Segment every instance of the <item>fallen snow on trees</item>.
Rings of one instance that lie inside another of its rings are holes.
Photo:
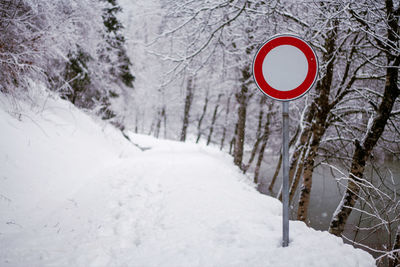
[[[288,248],[281,248],[281,205],[278,200],[258,193],[245,176],[233,165],[231,157],[215,149],[200,145],[160,140],[145,136],[128,133],[131,140],[142,147],[151,148],[141,152],[117,130],[94,120],[65,101],[49,98],[36,108],[20,103],[20,114],[11,114],[7,99],[2,98],[0,112],[1,131],[0,136],[0,266],[213,266],[374,266],[374,259],[368,253],[345,244],[341,239],[327,233],[313,230],[301,222],[290,222],[290,244]]]

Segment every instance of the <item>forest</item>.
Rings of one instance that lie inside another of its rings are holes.
[[[400,41],[400,2],[391,0],[315,0],[311,1],[265,0],[134,0],[0,0],[0,93],[15,102],[16,118],[20,109],[17,102],[21,100],[35,104],[38,85],[88,113],[113,125],[127,137],[127,132],[150,135],[156,138],[203,144],[229,153],[238,170],[246,175],[260,192],[281,199],[282,152],[281,147],[282,116],[281,103],[262,94],[254,82],[252,66],[255,54],[263,43],[275,34],[288,33],[298,36],[309,43],[317,53],[319,68],[317,81],[305,96],[290,102],[290,158],[289,167],[291,220],[301,221],[309,226],[343,238],[344,242],[372,253],[378,266],[400,266],[400,260]]]

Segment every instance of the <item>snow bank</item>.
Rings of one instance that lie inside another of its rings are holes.
[[[11,100],[1,96],[0,101],[1,106],[0,111],[0,208],[1,212],[0,221],[0,233],[5,233],[18,231],[33,224],[47,214],[51,210],[57,207],[59,201],[66,198],[88,181],[90,177],[101,171],[105,165],[111,164],[121,157],[126,157],[138,151],[125,141],[121,133],[109,125],[96,123],[92,118],[75,108],[70,103],[43,93],[34,100],[41,103],[34,106],[25,102],[17,102],[18,109]]]
[[[147,149],[143,152],[137,149],[116,130],[108,126],[103,126],[68,103],[57,99],[48,99],[41,112],[28,111],[30,107],[21,107],[25,112],[21,116],[11,115],[5,100],[1,98],[0,119],[1,130],[0,147],[0,248],[0,266],[207,266],[374,266],[374,260],[368,253],[345,244],[340,239],[325,232],[316,231],[299,222],[291,222],[291,241],[288,248],[281,248],[281,203],[275,199],[259,194],[233,165],[229,156],[217,150],[199,145],[159,140],[146,136],[130,134],[132,141]]]

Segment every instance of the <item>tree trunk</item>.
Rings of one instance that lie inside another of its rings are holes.
[[[155,137],[158,138],[159,138],[159,134],[161,126],[162,118],[162,111],[159,109],[158,108],[156,123],[154,134]]]
[[[317,86],[316,90],[319,91],[319,96],[316,101],[318,106],[318,110],[315,115],[314,122],[312,126],[312,132],[310,137],[311,141],[309,145],[304,148],[303,155],[306,159],[302,159],[299,166],[298,166],[296,178],[298,179],[303,171],[303,181],[300,193],[298,208],[297,219],[306,222],[308,213],[308,209],[312,184],[312,178],[315,161],[322,137],[325,133],[328,126],[327,123],[327,117],[331,110],[329,103],[329,97],[333,74],[333,66],[330,66],[331,62],[333,65],[334,59],[328,64],[328,68],[332,67],[332,68],[327,70],[327,73],[320,84],[321,87]],[[292,197],[298,185],[293,180]],[[334,44],[330,44],[332,47],[332,53],[334,48]]]
[[[259,173],[263,158],[265,150],[268,141],[269,135],[269,131],[268,133],[268,137],[267,135],[266,139],[262,144],[258,155],[258,159],[256,165],[254,173],[254,183],[257,185],[259,183],[258,176],[259,178]]]
[[[356,140],[355,143],[356,148],[353,157],[351,169],[349,176],[349,181],[347,186],[346,191],[337,209],[334,214],[329,227],[329,232],[335,235],[340,236],[343,231],[344,231],[344,227],[350,214],[352,209],[357,201],[363,174],[366,160],[368,155],[363,147],[360,145],[358,140]]]
[[[207,90],[204,102],[204,104],[203,108],[202,113],[199,119],[197,128],[198,132],[197,139],[196,138],[196,143],[198,143],[201,137],[202,132],[201,128],[202,122],[206,113],[208,104],[208,92]]]
[[[181,133],[180,137],[180,141],[184,142],[186,140],[187,130],[189,124],[190,110],[193,98],[193,79],[191,78],[189,78],[187,83],[186,92],[186,96],[184,109],[183,124]]]
[[[268,188],[270,192],[271,191],[272,191],[278,175],[281,168],[282,162],[282,151],[280,151],[280,155],[278,160],[278,164],[277,165],[272,179]],[[298,126],[295,133],[291,139],[289,143],[289,148],[291,148],[295,142],[297,138],[300,131],[300,126]]]
[[[260,107],[258,118],[258,123],[256,133],[256,140],[253,147],[250,157],[246,165],[243,166],[243,173],[246,173],[250,166],[254,160],[260,143],[261,143],[262,139],[261,131],[262,129],[262,125],[264,114],[264,105],[266,101],[266,98],[263,94],[260,98],[260,103],[259,101]]]
[[[289,204],[291,204],[295,193],[297,189],[301,176],[302,172],[303,174],[304,162],[305,158],[308,151],[307,149],[303,149],[302,152],[300,162],[297,166],[294,178],[290,188],[289,195]],[[307,145],[308,147],[308,144]]]
[[[138,111],[135,115],[135,125],[134,132],[137,133],[138,133],[138,123],[139,122],[138,115],[139,117],[138,113],[139,113]]]
[[[214,109],[214,110],[213,114],[210,128],[209,133],[207,140],[207,145],[209,145],[211,141],[212,136],[214,128],[218,113],[220,99],[222,95],[220,95],[222,94],[218,95],[217,103]]]
[[[235,150],[234,148],[235,146],[237,135],[238,124],[236,122],[235,127],[234,134],[230,142],[229,154],[232,155],[233,155],[232,152],[232,147],[234,151]]]
[[[154,133],[154,136],[157,138],[159,138],[159,133],[161,125],[161,117],[160,112],[157,112],[157,121]]]
[[[226,136],[226,126],[224,125],[221,138],[220,146],[220,150],[222,151],[224,147],[224,144]]]
[[[321,127],[320,132],[318,130],[319,127],[316,127],[313,134],[312,140],[309,147],[309,151],[303,153],[307,156],[304,162],[304,166],[301,167],[304,168],[303,175],[303,181],[300,193],[299,201],[298,205],[297,220],[306,222],[308,213],[308,209],[312,184],[312,178],[315,160],[319,146],[321,138],[325,131],[325,127]]]
[[[297,219],[306,222],[312,184],[312,178],[315,160],[316,159],[321,140],[327,129],[327,117],[331,110],[329,103],[329,97],[333,73],[333,69],[328,70],[326,76],[322,80],[320,90],[320,94],[317,100],[318,110],[315,116],[315,122],[312,127],[311,141],[308,149],[304,151],[305,159],[301,164],[305,165],[300,167],[303,171],[303,183],[300,192]],[[328,69],[331,62],[333,64],[334,60],[332,60],[328,65]],[[293,187],[293,191],[297,190]]]
[[[148,135],[151,135],[152,134],[155,123],[155,122],[153,119],[152,122],[149,128]]]
[[[254,183],[257,184],[258,184],[259,180],[258,180],[260,168],[262,163],[263,158],[265,149],[269,138],[270,132],[270,125],[272,113],[271,111],[273,106],[273,101],[272,103],[268,105],[268,110],[266,122],[264,126],[264,131],[262,137],[262,144],[258,155],[258,159],[256,165],[254,175]]]
[[[237,134],[235,138],[234,153],[234,164],[238,166],[240,168],[242,168],[242,162],[244,145],[245,135],[245,126],[246,120],[247,104],[245,100],[246,99],[242,99],[238,108],[238,117],[237,130]],[[245,95],[241,97],[245,98]]]
[[[282,162],[282,157],[283,159],[282,153],[281,151],[278,161],[278,163],[275,169],[275,172],[271,181],[269,185],[268,190],[272,192],[273,190],[274,185],[276,181],[276,179],[278,175],[281,168]]]
[[[227,130],[226,126],[228,122],[228,118],[230,109],[230,100],[231,96],[229,96],[227,100],[227,103],[225,117],[225,124],[224,122],[222,137],[221,136],[220,150],[222,150],[224,146],[226,136],[226,132]]]
[[[167,118],[166,111],[166,107],[164,104],[162,112],[164,125],[164,138],[167,139]]]
[[[241,84],[241,88],[240,92],[235,95],[237,101],[239,105],[238,109],[237,132],[234,149],[234,164],[238,166],[242,170],[242,164],[244,145],[245,137],[245,133],[246,115],[248,102],[252,95],[248,93],[248,84],[251,77],[251,68],[249,64],[243,68],[241,72],[242,76],[240,80]]]

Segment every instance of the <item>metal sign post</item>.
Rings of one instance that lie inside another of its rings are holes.
[[[282,138],[283,144],[282,142],[283,178],[282,193],[283,215],[283,231],[282,246],[287,247],[289,243],[289,144],[288,146],[289,140],[289,102],[285,101],[286,102],[282,102]]]
[[[253,75],[255,82],[260,90],[266,95],[276,100],[282,101],[282,115],[283,119],[282,128],[283,184],[282,183],[283,229],[282,246],[286,248],[289,244],[289,145],[289,101],[296,99],[304,95],[313,85],[316,80],[318,71],[318,62],[316,54],[312,47],[300,38],[293,35],[285,34],[275,36],[265,42],[257,52],[253,62]]]

